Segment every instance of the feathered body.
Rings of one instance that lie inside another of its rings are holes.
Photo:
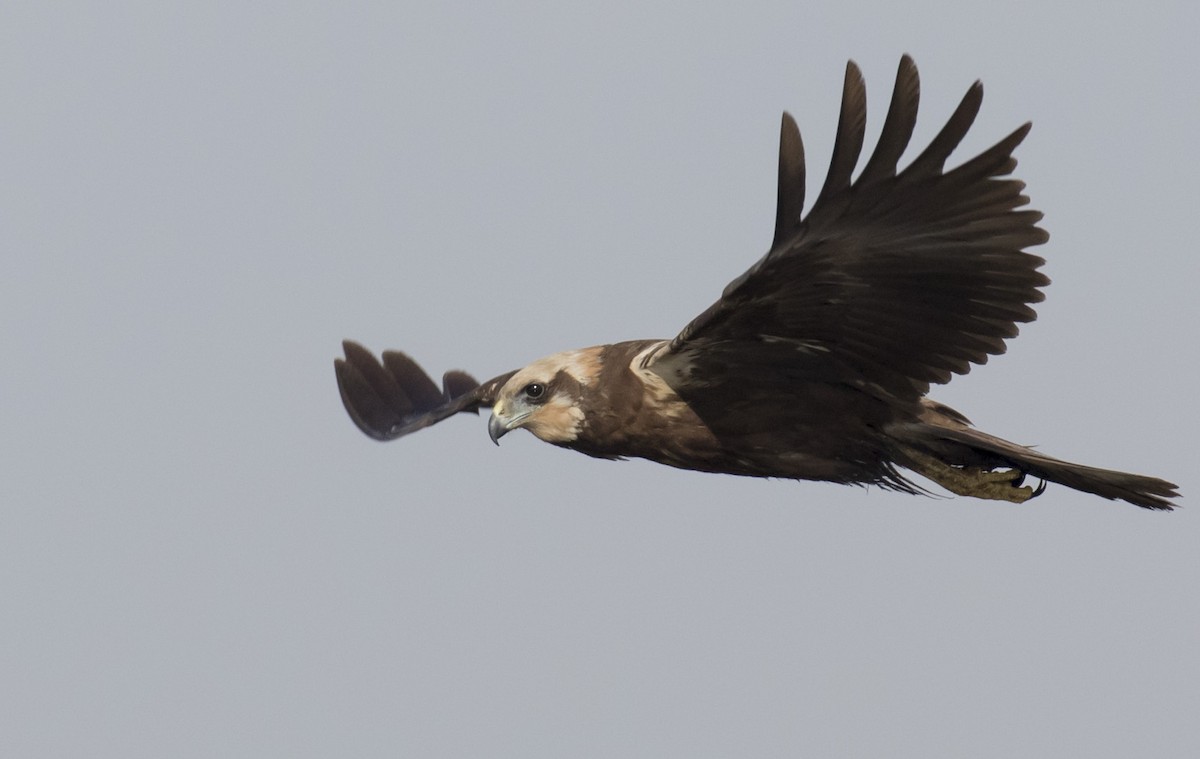
[[[960,413],[925,398],[931,383],[943,383],[1002,352],[1022,322],[1032,321],[1048,279],[1038,271],[1044,260],[1026,251],[1048,240],[1018,181],[1009,176],[1017,164],[1011,153],[1030,130],[1028,123],[976,157],[947,172],[945,162],[973,123],[983,92],[976,82],[931,144],[902,171],[897,165],[915,126],[919,89],[916,67],[904,57],[878,145],[856,180],[851,179],[863,146],[866,110],[864,81],[853,62],[847,67],[840,119],[829,173],[811,211],[804,217],[805,164],[799,132],[790,116],[783,114],[775,236],[770,250],[673,339],[629,341],[555,354],[480,385],[462,372],[447,373],[442,390],[405,354],[385,351],[382,363],[350,341],[335,366],[344,404],[359,428],[376,439],[397,438],[457,413],[490,406],[492,439],[522,427],[548,442],[602,458],[638,457],[681,468],[741,475],[833,481],[920,492],[897,468],[913,470],[960,494],[1021,502],[1039,493],[1021,485],[1025,474],[1152,509],[1171,509],[1177,486],[1155,478],[1071,464],[975,430]]]

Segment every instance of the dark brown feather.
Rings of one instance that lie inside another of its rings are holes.
[[[896,170],[915,125],[920,88],[916,68],[907,56],[900,65],[889,111],[876,149],[856,182],[849,181],[861,150],[866,117],[865,89],[856,65],[848,65],[834,154],[824,188],[807,218],[789,224],[785,214],[799,213],[798,193],[781,188],[774,246],[763,258],[726,288],[720,300],[685,327],[652,366],[683,395],[723,393],[717,382],[730,382],[739,394],[754,393],[771,403],[790,390],[783,378],[798,375],[843,383],[901,401],[916,401],[932,383],[943,383],[1004,350],[1004,341],[1017,334],[1017,323],[1031,321],[1048,279],[1037,270],[1044,260],[1023,251],[1048,239],[1037,224],[1042,214],[1024,209],[1023,183],[1002,177],[1016,165],[1010,154],[1028,132],[1028,124],[957,168],[943,173],[945,160],[967,132],[979,108],[982,88],[974,85],[931,145],[905,171]],[[785,126],[781,147],[780,178],[791,186],[794,145]],[[761,365],[768,356],[775,370],[766,374],[737,368]],[[781,351],[778,346],[789,339],[808,349]]]
[[[846,68],[841,108],[830,167],[824,184],[816,202],[817,206],[834,202],[835,198],[842,197],[851,186],[851,177],[862,149],[865,137],[866,115],[866,100],[865,83],[858,67],[853,61],[849,61]]]
[[[1150,510],[1171,510],[1177,505],[1168,499],[1179,497],[1178,485],[1158,478],[1071,463],[968,427],[954,428],[924,424],[907,424],[889,428],[889,436],[952,465],[993,469],[1015,469],[1027,474],[1112,500],[1122,500]],[[902,449],[897,452],[897,458],[903,460],[904,454]]]
[[[793,118],[786,112],[782,115],[778,176],[776,227],[774,240],[776,244],[795,235],[799,229],[804,204],[806,175],[803,144],[799,130]]]
[[[492,405],[496,392],[513,373],[501,375],[481,385],[465,372],[451,371],[445,374],[441,392],[429,376],[408,355],[395,351],[384,351],[382,364],[363,346],[348,340],[343,342],[345,359],[335,359],[335,371],[342,400],[349,415],[359,429],[372,438],[382,441],[391,440],[424,428],[460,412],[477,412],[479,408]]]

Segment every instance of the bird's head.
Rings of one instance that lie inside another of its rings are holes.
[[[600,348],[588,348],[555,354],[538,360],[515,373],[501,388],[496,397],[489,423],[489,435],[498,444],[499,438],[516,428],[525,428],[543,441],[562,445],[575,441],[585,420],[580,401],[585,388],[596,381],[601,366]]]

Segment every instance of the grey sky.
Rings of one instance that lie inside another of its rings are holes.
[[[1043,4],[769,2],[725,11],[666,4],[175,4],[8,3],[0,11],[0,346],[0,756],[153,756],[688,757],[768,756],[1179,757],[1200,755],[1200,519],[1195,508],[1159,515],[1055,487],[1027,506],[919,497],[822,484],[758,481],[591,460],[514,433],[494,449],[482,420],[464,417],[386,446],[362,437],[340,409],[331,364],[343,337],[409,352],[433,373],[458,366],[485,378],[563,348],[675,333],[764,251],[772,230],[779,111],[797,116],[815,185],[827,168],[845,59],[854,57],[867,75],[873,145],[901,52],[912,53],[922,72],[923,108],[913,145],[924,146],[975,78],[985,81],[984,107],[960,158],[1033,120],[1018,171],[1050,231],[1048,300],[1006,355],[934,392],[987,430],[1074,460],[1162,476],[1182,484],[1185,508],[1196,494],[1200,309],[1195,301],[1200,113],[1200,11],[1186,3],[1061,13]]]

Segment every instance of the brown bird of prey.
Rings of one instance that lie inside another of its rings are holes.
[[[924,493],[899,470],[913,471],[958,494],[1020,503],[1040,493],[1047,481],[1150,509],[1171,509],[1178,487],[1161,479],[1069,463],[973,429],[962,413],[924,397],[930,387],[1004,352],[1019,323],[1031,322],[1049,279],[1038,271],[1045,260],[1025,251],[1049,239],[1013,171],[1013,152],[1031,128],[1028,122],[987,150],[950,171],[944,164],[972,125],[982,101],[982,84],[975,82],[932,143],[902,171],[896,166],[913,133],[919,101],[919,76],[911,58],[903,57],[878,145],[855,180],[851,180],[865,140],[865,84],[855,63],[848,63],[830,172],[808,215],[804,217],[805,164],[800,133],[791,115],[782,115],[775,236],[768,253],[726,287],[719,299],[672,338],[635,340],[556,353],[480,384],[463,371],[445,373],[442,389],[405,353],[384,352],[381,361],[350,340],[334,365],[343,403],[355,425],[378,441],[402,437],[460,412],[490,408],[489,432],[493,441],[520,427],[555,445],[605,459],[638,457],[684,469],[749,476],[820,480]],[[1042,480],[1037,490],[1022,483],[1027,474]]]

